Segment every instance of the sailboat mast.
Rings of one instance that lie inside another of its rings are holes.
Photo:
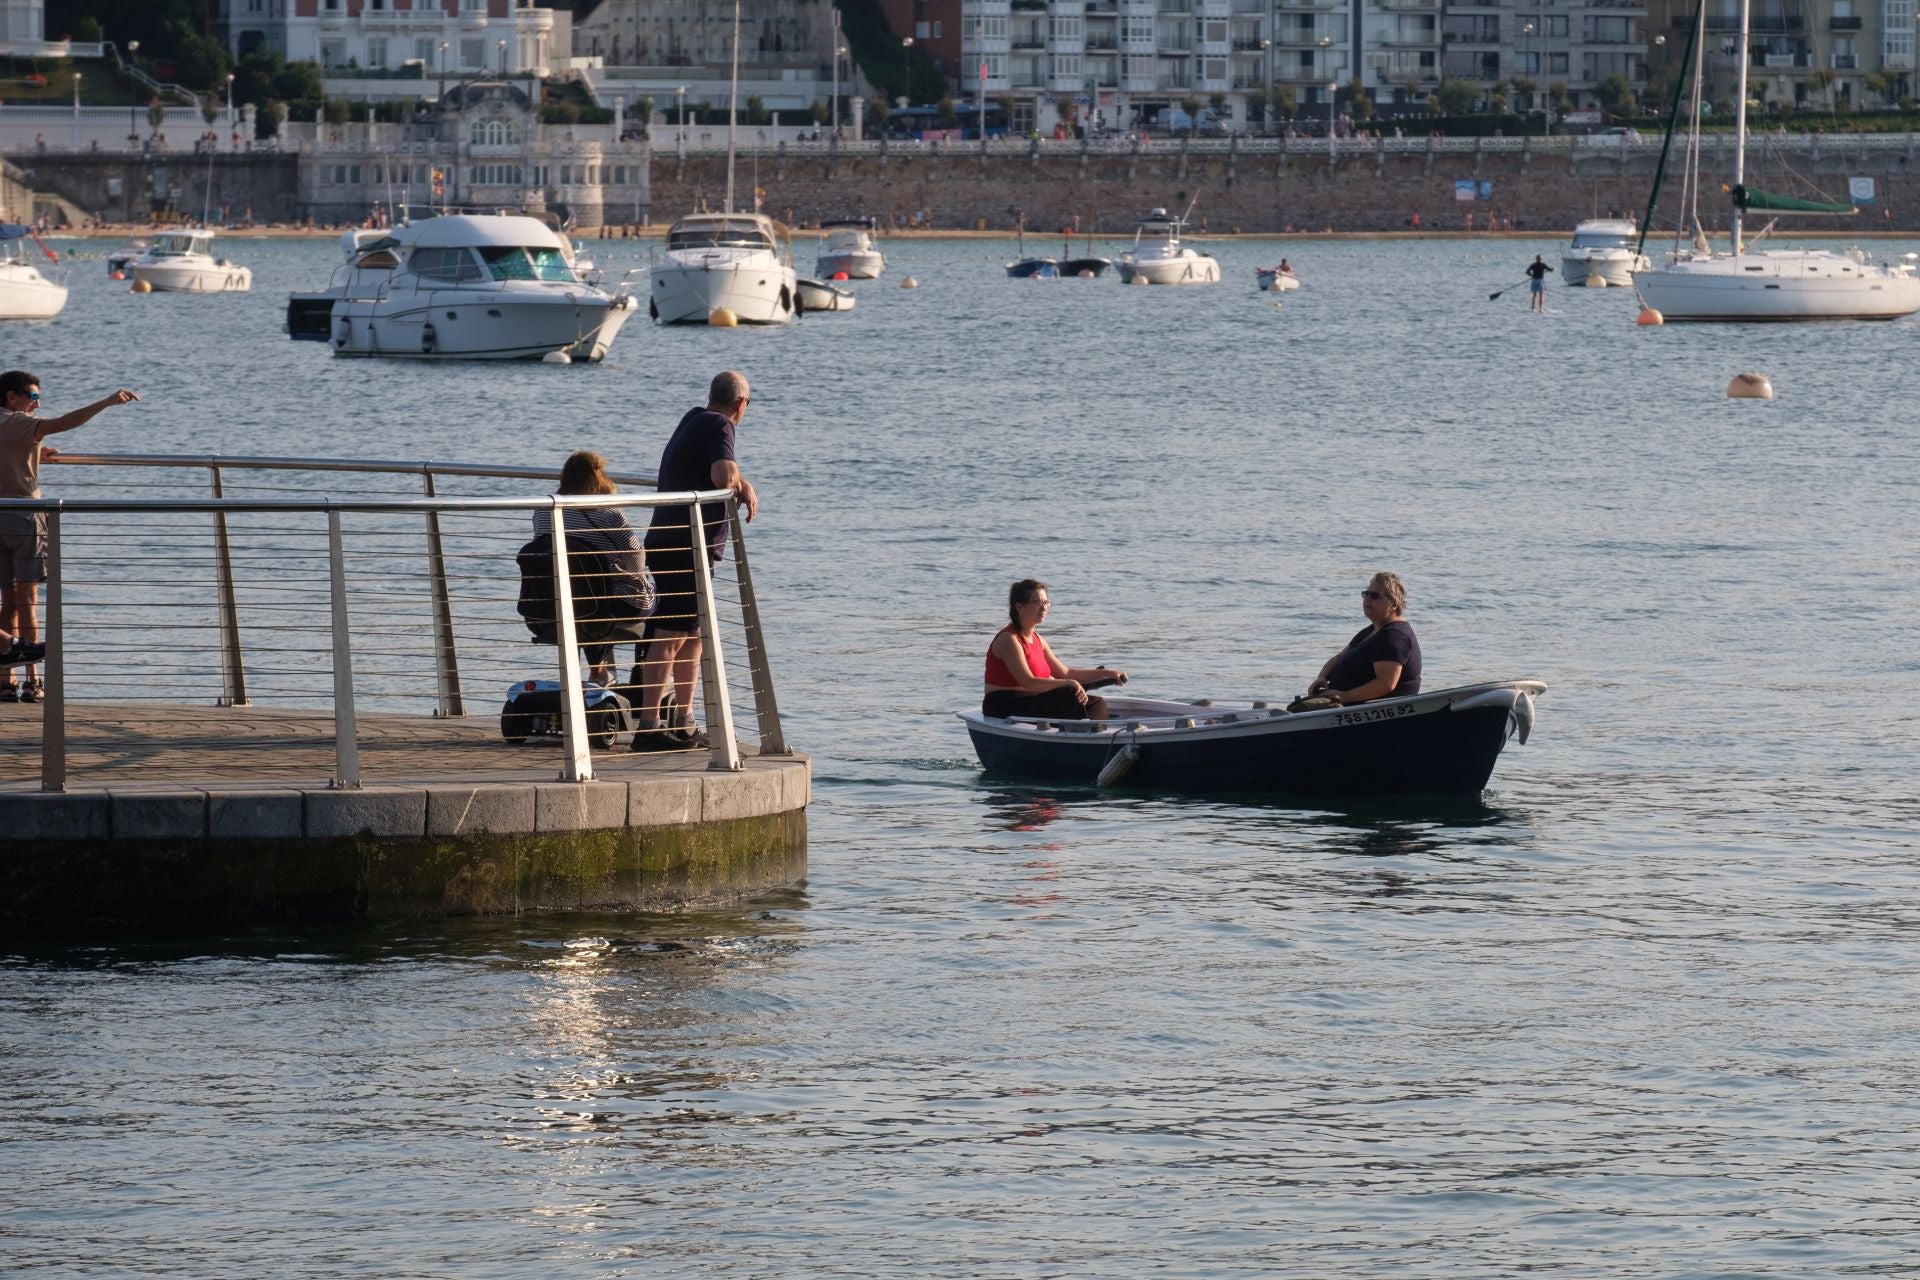
[[[1731,229],[1731,247],[1734,254],[1742,252],[1742,211],[1738,194],[1743,190],[1747,127],[1746,123],[1750,53],[1750,0],[1740,0],[1740,27],[1737,48],[1739,66],[1737,79],[1736,140],[1733,181],[1736,195],[1732,212]]]
[[[727,181],[725,203],[725,211],[728,215],[734,212],[734,165],[736,141],[741,15],[741,0],[735,0],[734,7],[732,35],[732,57],[727,146]]]

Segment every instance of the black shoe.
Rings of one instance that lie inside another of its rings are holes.
[[[643,727],[636,730],[629,749],[633,752],[652,753],[676,751],[685,749],[685,743],[675,734],[660,727]]]
[[[36,703],[40,700],[41,690],[39,684],[27,684],[20,687],[18,696],[21,703]]]
[[[4,655],[0,655],[0,666],[8,666],[31,662],[38,662],[44,659],[46,650],[45,643],[26,643],[16,638],[11,647]]]
[[[18,703],[20,699],[20,691],[13,683],[0,684],[0,703]]]

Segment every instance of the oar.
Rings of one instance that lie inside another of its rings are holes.
[[[1529,277],[1514,285],[1506,286],[1501,290],[1489,294],[1489,301],[1496,300],[1506,292],[1514,288],[1520,287],[1528,283]]]

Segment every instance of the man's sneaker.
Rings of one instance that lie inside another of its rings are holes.
[[[661,726],[643,726],[636,729],[630,747],[633,752],[652,753],[684,750],[686,745],[683,739],[676,733]]]
[[[41,688],[37,683],[28,683],[20,686],[19,693],[19,701],[23,703],[36,703],[40,700]]]
[[[20,692],[17,686],[9,682],[0,686],[0,703],[18,703],[20,699]]]

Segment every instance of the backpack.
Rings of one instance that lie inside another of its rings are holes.
[[[590,644],[643,639],[645,621],[655,608],[654,584],[650,573],[635,575],[620,571],[613,555],[594,546],[581,532],[568,532],[567,547],[577,643]],[[553,549],[550,532],[538,534],[516,553],[521,582],[516,610],[526,623],[535,644],[554,644],[559,641],[553,575]]]

